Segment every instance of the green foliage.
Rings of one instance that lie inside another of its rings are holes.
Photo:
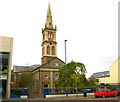
[[[82,63],[71,61],[71,62],[65,65],[61,68],[60,68],[59,72],[60,71],[58,82],[58,86],[61,87],[67,87],[65,86],[70,87],[88,87],[94,85],[94,82],[92,82],[88,81],[88,80],[85,75],[86,71],[85,65]],[[67,85],[66,83],[67,81]]]
[[[61,68],[60,67],[60,72],[59,76],[58,85],[61,87],[66,87],[66,80],[67,82],[67,87],[75,87],[76,85],[76,79],[78,81],[82,81],[80,80],[81,78],[84,79],[82,78],[85,74],[86,70],[84,64],[72,61],[71,62],[65,65]]]
[[[33,80],[33,75],[29,73],[30,74],[26,73],[24,73],[19,76],[18,84],[20,88],[27,88],[25,87],[30,88],[31,88],[31,87]]]

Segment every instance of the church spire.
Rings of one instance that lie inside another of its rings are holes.
[[[48,63],[50,61],[57,57],[57,49],[56,34],[57,29],[56,25],[55,28],[53,27],[52,16],[51,12],[50,3],[48,5],[47,16],[45,24],[45,28],[43,29],[42,30],[42,46],[41,44],[42,48],[42,59],[41,57],[42,64]]]
[[[50,1],[48,5],[47,15],[46,19],[45,28],[53,28],[52,17],[50,5]]]

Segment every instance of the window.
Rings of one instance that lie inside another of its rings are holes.
[[[54,73],[54,77],[56,81],[57,79],[58,81],[59,75],[58,73]]]
[[[99,79],[95,80],[98,82],[99,82]]]
[[[48,38],[51,38],[50,32],[48,32]]]
[[[50,46],[48,44],[47,49],[47,54],[50,55]]]
[[[1,52],[0,53],[0,65],[8,67],[9,57],[9,53]]]
[[[48,88],[48,84],[44,84],[44,86],[43,84],[44,88]]]
[[[48,35],[48,39],[54,38],[54,36],[53,32],[50,32],[49,30]]]
[[[52,46],[52,55],[55,55],[55,48],[56,47]]]

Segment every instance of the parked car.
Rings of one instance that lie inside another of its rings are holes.
[[[106,97],[114,97],[112,96],[116,97],[118,94],[118,92],[117,91],[113,91],[109,89],[99,89],[95,91],[94,94],[94,95],[96,98],[99,97],[105,98]]]
[[[117,87],[118,92],[120,92],[120,87]]]
[[[118,87],[113,91],[116,91],[120,97],[120,87]]]

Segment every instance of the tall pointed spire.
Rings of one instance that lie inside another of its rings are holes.
[[[45,28],[53,28],[52,17],[50,5],[50,1],[48,5],[47,15],[46,19]]]
[[[50,4],[49,2],[47,12],[47,16],[45,24],[45,28],[43,29],[42,27],[42,42],[41,47],[42,45],[42,59],[41,57],[42,60],[41,61],[42,65],[49,62],[55,58],[57,57],[57,49],[56,34],[57,29],[56,25],[55,28],[53,27],[52,16],[51,11]]]

